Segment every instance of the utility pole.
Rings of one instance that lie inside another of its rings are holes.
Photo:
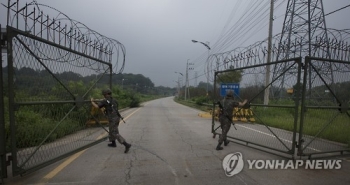
[[[271,62],[271,54],[272,44],[273,20],[274,4],[274,0],[271,0],[270,5],[270,11],[269,26],[268,41],[268,45],[267,62],[266,69],[265,84],[266,88],[264,94],[264,105],[268,105],[269,101],[269,97],[270,87],[269,85],[270,81],[270,67],[269,63]]]
[[[187,62],[191,59],[189,59],[187,60],[186,69],[186,78],[185,93],[185,100],[187,100],[187,95],[189,99],[190,98],[189,87],[188,72],[189,70],[193,70],[195,68],[191,67],[188,66],[193,65],[195,64]]]
[[[186,67],[185,82],[185,100],[187,100],[187,89],[188,75],[188,61],[187,59]]]
[[[198,86],[197,81],[198,77],[198,73],[199,72],[195,71],[195,81],[194,86],[197,87]]]

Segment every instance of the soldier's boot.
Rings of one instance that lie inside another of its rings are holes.
[[[221,147],[222,141],[221,143],[219,142],[216,148],[216,150],[223,150],[223,147]]]
[[[116,147],[116,142],[115,141],[111,141],[111,143],[107,145],[110,147]]]
[[[129,150],[131,146],[132,145],[124,141],[122,144],[125,146],[125,150],[124,153],[127,153]]]
[[[226,140],[224,140],[224,146],[227,146],[228,145],[230,141],[229,142],[226,138]]]

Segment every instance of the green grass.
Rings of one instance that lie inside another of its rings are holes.
[[[208,112],[212,109],[212,105],[203,104],[199,104],[195,102],[191,101],[187,101],[178,99],[173,99],[177,102],[186,106],[192,107],[202,111]]]
[[[337,110],[331,109],[308,109],[305,114],[305,118],[302,123],[303,125],[303,135],[313,136],[315,137],[346,144],[350,147],[350,117],[345,113],[341,113]],[[267,126],[272,127],[278,128],[290,131],[294,131],[295,113],[295,109],[293,108],[270,107],[266,108],[262,107],[251,107],[257,124],[262,124]],[[184,105],[198,109],[198,110],[207,111],[212,108],[208,106],[195,104],[195,103],[182,100],[175,100],[175,101]],[[300,107],[299,110],[299,114],[297,118],[297,133],[300,129]]]

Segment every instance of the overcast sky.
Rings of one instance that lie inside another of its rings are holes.
[[[189,71],[190,84],[193,85],[202,81],[206,81],[204,74],[205,61],[208,51],[206,47],[199,43],[191,43],[193,39],[206,43],[213,48],[209,54],[232,50],[238,47],[245,47],[268,37],[268,20],[270,0],[97,0],[37,0],[38,3],[49,5],[64,13],[73,19],[83,23],[91,29],[106,36],[118,40],[126,47],[126,61],[123,73],[141,74],[151,79],[155,86],[161,86],[175,87],[179,76],[174,72],[180,72],[185,74],[187,61],[194,64],[194,70]],[[350,7],[326,17],[327,27],[342,29],[350,27]],[[281,32],[287,1],[277,0],[275,6],[274,35]],[[325,14],[350,4],[350,0],[324,0]],[[248,30],[242,30],[229,37],[237,37],[233,43],[225,46],[217,45],[218,40],[225,38],[226,33],[235,28],[247,26]],[[5,26],[6,9],[1,4],[0,13],[0,23]],[[237,24],[241,21],[255,20],[251,26]],[[196,71],[199,77],[197,80],[193,79]],[[7,4],[7,0],[1,0],[2,4]],[[51,12],[43,12],[49,14]]]

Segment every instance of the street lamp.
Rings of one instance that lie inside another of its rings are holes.
[[[180,98],[180,85],[179,81],[173,81],[177,83],[177,97]]]
[[[208,44],[195,40],[192,40],[193,43],[200,43],[204,45],[208,50],[212,50],[211,49]]]
[[[205,46],[208,50],[208,59],[209,57],[209,53],[211,49],[208,44],[195,40],[192,40],[193,43],[200,43]],[[207,71],[207,76],[206,74],[207,78],[207,97],[208,95],[208,90],[209,78],[208,74],[209,76],[208,72],[209,74],[209,71]]]
[[[178,77],[178,82],[179,90],[178,94],[179,92],[179,98],[180,96],[180,92],[181,88],[180,83],[180,77]],[[180,74],[183,78],[183,74],[181,72],[177,72],[175,71],[176,74]],[[181,80],[182,80],[182,79],[181,78]],[[181,85],[182,85],[182,84],[181,83]]]
[[[180,72],[174,72],[181,75],[182,76],[184,75]]]

